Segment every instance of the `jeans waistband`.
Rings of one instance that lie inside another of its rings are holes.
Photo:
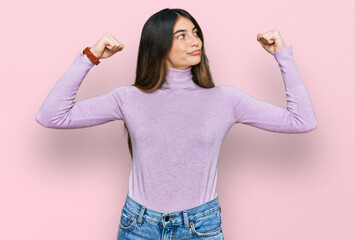
[[[162,224],[164,228],[165,227],[171,225],[176,225],[185,224],[185,228],[189,228],[190,221],[193,221],[199,218],[214,212],[218,210],[221,211],[221,205],[219,200],[219,196],[217,193],[217,197],[210,201],[198,206],[180,211],[168,213],[163,213],[152,210],[139,203],[134,200],[127,194],[126,200],[122,211],[125,209],[132,213],[135,215],[139,225],[141,225],[144,216],[145,220],[149,221],[158,225]]]

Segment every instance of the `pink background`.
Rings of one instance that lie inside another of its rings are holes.
[[[318,119],[318,129],[306,134],[284,134],[265,131],[245,125],[235,125],[225,137],[220,156],[217,191],[220,195],[222,207],[222,223],[225,239],[252,240],[346,240],[355,239],[355,212],[354,105],[354,5],[354,1],[305,1],[224,1],[212,2],[183,0],[175,1],[45,1],[34,0],[18,2],[8,1],[0,7],[1,40],[0,58],[1,100],[1,158],[0,239],[63,240],[91,240],[116,239],[121,210],[127,193],[131,162],[122,121],[116,121],[90,128],[66,130],[47,129],[35,122],[35,115],[55,83],[74,61],[76,54],[88,46],[94,45],[105,33],[110,32],[125,45],[125,49],[91,69],[78,92],[76,100],[97,96],[118,86],[133,84],[140,34],[145,21],[154,13],[166,7],[185,9],[195,17],[204,32],[206,51],[216,85],[232,85],[257,98],[282,107],[287,106],[281,73],[274,57],[265,51],[256,40],[257,34],[278,28],[286,44],[292,46],[297,66],[309,93]]]

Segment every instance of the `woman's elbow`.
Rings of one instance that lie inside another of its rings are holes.
[[[318,125],[317,121],[315,120],[312,124],[310,128],[309,127],[309,131],[312,131],[316,129]]]
[[[47,119],[49,118],[44,117],[42,113],[40,112],[39,111],[36,115],[35,119],[37,122],[38,123],[42,126],[48,128],[52,128],[54,127],[53,123],[50,123],[52,122]]]
[[[318,125],[316,120],[312,121],[302,125],[302,127],[301,127],[299,132],[302,133],[306,133],[312,131],[316,129]]]

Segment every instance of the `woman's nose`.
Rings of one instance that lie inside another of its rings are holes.
[[[191,37],[191,41],[190,39],[191,42],[192,47],[193,46],[195,46],[193,45],[198,46],[199,40],[198,36],[195,36]]]

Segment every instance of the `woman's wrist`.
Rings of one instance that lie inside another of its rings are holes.
[[[91,61],[84,52],[83,56],[88,60]]]
[[[95,57],[99,59],[97,56],[97,55],[92,47],[90,47],[90,51],[92,52]]]
[[[95,64],[98,65],[100,62],[96,55],[95,56],[94,52],[91,47],[86,47],[83,51],[82,53],[84,58],[88,59],[89,60]]]

